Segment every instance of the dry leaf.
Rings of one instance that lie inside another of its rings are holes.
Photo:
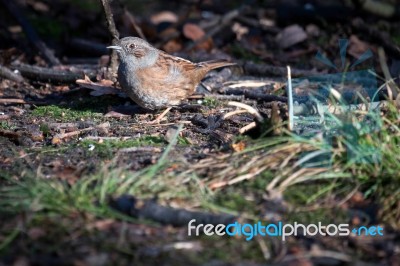
[[[115,111],[111,111],[107,113],[103,116],[105,117],[120,118],[126,117],[130,117],[130,115],[123,114]]]
[[[369,44],[365,42],[360,40],[356,35],[351,35],[349,42],[348,54],[355,57],[356,58],[358,58],[365,52],[370,48]]]
[[[195,41],[199,40],[205,36],[205,33],[203,29],[197,25],[192,23],[186,23],[183,28],[183,35],[187,38],[195,42]],[[207,38],[207,39],[197,44],[194,48],[196,50],[204,50],[209,51],[211,50],[213,46],[213,42],[211,38]]]
[[[152,23],[156,25],[161,23],[163,22],[167,22],[174,23],[178,22],[178,16],[172,12],[168,11],[162,11],[158,13],[151,16],[150,19]]]
[[[303,28],[296,24],[295,25],[291,25],[283,29],[278,35],[276,39],[277,42],[281,48],[285,49],[302,42],[306,40],[307,39],[307,35]]]
[[[241,142],[235,143],[232,144],[232,148],[233,148],[235,152],[239,152],[243,151],[246,147],[246,145],[243,141],[239,141]]]
[[[241,24],[237,22],[236,21],[232,27],[232,31],[236,34],[236,38],[237,40],[241,40],[243,36],[244,35],[248,33],[249,31],[248,27],[246,27]]]
[[[204,38],[205,33],[203,29],[197,25],[192,23],[186,23],[183,27],[183,33],[185,37],[193,41],[195,41],[201,39],[203,36]]]

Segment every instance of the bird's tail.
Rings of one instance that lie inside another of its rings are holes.
[[[237,64],[233,62],[229,62],[228,60],[222,59],[217,59],[215,60],[206,61],[198,64],[203,67],[207,67],[210,70],[218,68],[228,66],[232,66]]]

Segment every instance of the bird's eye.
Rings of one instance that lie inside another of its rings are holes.
[[[131,43],[132,44],[128,44],[128,48],[132,50],[135,49],[136,45],[135,47],[135,44]]]

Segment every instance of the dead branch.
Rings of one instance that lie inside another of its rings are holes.
[[[139,218],[151,220],[163,224],[167,224],[175,226],[187,226],[190,221],[194,219],[196,220],[195,224],[224,224],[226,225],[235,221],[238,217],[226,214],[214,214],[210,213],[189,211],[184,209],[180,209],[163,206],[158,204],[152,200],[142,200],[130,195],[124,195],[110,201],[110,205],[115,209],[119,211],[135,218]]]
[[[0,99],[0,104],[30,104],[41,105],[45,105],[46,103],[47,102],[31,101],[27,101],[23,99],[7,98],[3,99]]]
[[[227,105],[234,106],[245,109],[248,113],[252,114],[259,122],[263,122],[264,120],[264,119],[260,113],[254,108],[253,107],[243,103],[231,101],[231,102],[227,103],[229,104]]]
[[[251,122],[251,123],[239,129],[239,133],[242,134],[246,133],[247,132],[252,129],[257,127],[257,123],[255,122]]]
[[[292,85],[291,70],[290,66],[287,66],[288,88],[287,87],[288,95],[288,109],[289,117],[288,115],[289,120],[288,127],[289,131],[292,131],[294,126],[294,124],[293,119],[294,121],[293,114],[293,104]]]
[[[56,65],[60,65],[60,61],[55,57],[53,53],[39,37],[37,33],[15,3],[14,1],[2,0],[3,4],[14,17],[21,26],[26,34],[28,39],[43,56],[47,63],[52,66]]]
[[[117,29],[116,28],[111,9],[110,4],[110,0],[101,0],[106,18],[108,29],[112,37],[112,45],[116,45],[119,39],[119,33]],[[111,59],[110,63],[111,73],[117,73],[118,61],[118,59],[117,54],[115,50],[112,50],[111,55]]]
[[[18,73],[15,73],[6,67],[1,65],[0,66],[0,77],[10,80],[20,83],[24,81],[23,77]]]
[[[82,129],[71,132],[63,133],[55,135],[52,139],[52,144],[59,144],[65,139],[77,136],[81,134],[82,133],[90,131],[96,129],[106,129],[110,127],[110,123],[106,122],[99,125]]]
[[[17,65],[12,65],[11,68],[19,71],[23,77],[35,81],[47,82],[51,83],[60,84],[68,84],[75,83],[76,80],[84,78],[85,74],[91,78],[95,78],[96,74],[93,70],[88,71],[84,70],[80,70],[76,72],[69,71],[63,70],[58,70],[50,68],[46,68],[24,64],[19,64]]]
[[[132,26],[133,26],[139,37],[145,40],[147,40],[143,32],[139,26],[136,22],[135,18],[131,13],[130,11],[125,8],[124,9],[124,13],[128,19]]]

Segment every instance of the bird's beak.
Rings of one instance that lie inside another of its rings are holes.
[[[119,46],[109,46],[106,48],[116,50],[116,51],[120,51],[123,49]]]

